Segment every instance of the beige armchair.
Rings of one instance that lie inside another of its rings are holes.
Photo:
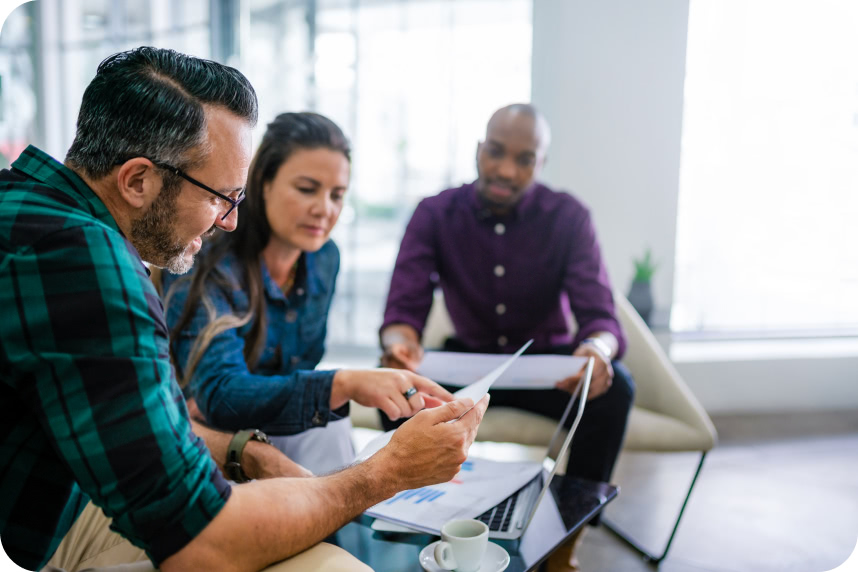
[[[651,554],[604,517],[601,523],[641,553],[647,560],[657,563],[664,559],[669,549],[706,455],[716,444],[716,431],[708,415],[686,385],[647,326],[622,293],[614,292],[618,316],[628,338],[628,349],[622,360],[634,377],[636,385],[635,404],[630,415],[624,450],[655,452],[700,452],[700,460],[662,554],[658,556]],[[535,414],[514,409],[497,407],[489,410],[481,425],[476,439],[483,441],[507,442],[546,447],[556,426],[555,421]],[[428,349],[438,349],[454,330],[440,292],[436,295],[423,335],[423,345]]]

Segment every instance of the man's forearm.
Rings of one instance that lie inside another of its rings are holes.
[[[195,540],[198,544],[192,552],[181,551],[160,565],[163,571],[198,569],[254,571],[298,553],[324,539],[369,507],[396,493],[395,479],[391,479],[378,460],[371,458],[365,462],[329,476],[306,479],[272,479],[235,486],[227,503],[212,522]]]
[[[293,461],[275,447],[265,443],[251,440],[245,446],[241,456],[240,463],[244,472],[248,478],[257,479],[284,476],[302,477],[311,476],[311,472]],[[217,430],[191,419],[192,428],[195,434],[202,438],[213,459],[224,474],[227,474],[224,469],[228,447],[235,434]]]
[[[212,457],[218,466],[222,471],[226,461],[227,448],[234,434],[213,429],[191,418],[192,431],[198,436],[203,439]]]
[[[256,570],[297,553],[320,541],[366,509],[400,491],[448,481],[456,475],[467,458],[467,454],[488,403],[487,395],[475,405],[470,399],[455,400],[437,407],[421,411],[399,428],[387,445],[364,462],[331,475],[306,479],[284,478],[253,482],[233,487],[231,496],[216,517],[188,544],[160,565],[163,571],[209,569],[247,571]]]

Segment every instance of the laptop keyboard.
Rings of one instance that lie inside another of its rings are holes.
[[[519,493],[515,493],[494,507],[476,518],[489,526],[489,530],[494,531],[504,531],[508,530]]]

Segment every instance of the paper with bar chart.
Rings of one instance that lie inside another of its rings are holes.
[[[435,534],[439,534],[441,526],[450,519],[476,517],[525,485],[541,471],[541,465],[533,462],[499,462],[470,456],[452,481],[418,489],[404,491],[366,510],[367,515]]]

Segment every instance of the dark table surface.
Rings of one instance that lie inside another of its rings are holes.
[[[530,525],[519,540],[490,540],[506,549],[510,556],[510,563],[506,570],[510,572],[521,572],[538,569],[539,565],[570,536],[589,521],[603,509],[605,505],[616,497],[619,488],[609,484],[557,476],[551,481],[551,494],[544,497]],[[379,532],[369,528],[373,519],[363,516],[344,527],[336,534],[336,543],[378,572],[393,572],[420,571],[419,554],[422,548],[440,538],[429,534],[418,534]],[[561,488],[564,492],[562,501],[559,495]]]

